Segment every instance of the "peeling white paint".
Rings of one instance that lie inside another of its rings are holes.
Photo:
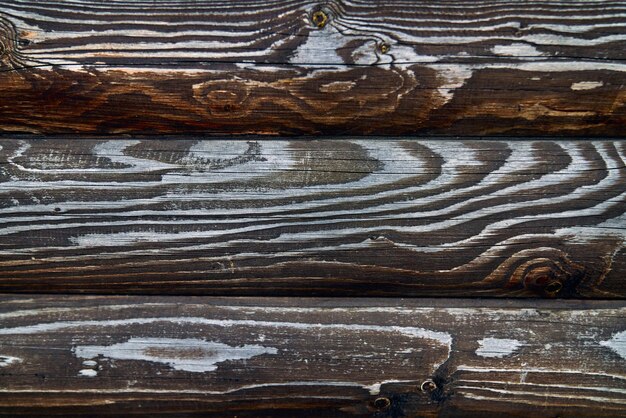
[[[79,375],[81,376],[88,377],[96,377],[97,375],[97,371],[92,369],[83,369],[79,371]]]
[[[370,393],[370,395],[378,395],[380,392],[381,387],[383,384],[396,383],[412,383],[416,381],[410,380],[401,380],[389,379],[391,380],[386,380],[372,384],[368,385],[363,385],[363,388],[368,390]]]
[[[220,395],[234,393],[239,391],[262,388],[316,386],[347,387],[362,388],[368,390],[374,395],[379,394],[373,388],[379,387],[383,384],[388,383],[417,383],[417,381],[411,380],[402,381],[400,380],[389,380],[368,385],[350,381],[320,380],[313,380],[309,381],[298,381],[276,382],[245,385],[221,391],[209,390],[177,389],[175,393],[183,394]],[[110,389],[104,388],[92,389],[88,388],[72,389],[40,389],[36,390],[31,388],[26,389],[0,388],[0,393],[101,393],[114,394],[131,393],[135,394],[139,393],[154,394],[170,394],[173,392],[169,389],[160,389],[132,387],[134,388],[126,388]]]
[[[539,51],[533,46],[528,44],[522,43],[514,43],[507,45],[497,45],[492,48],[492,52],[497,55],[503,56],[522,57],[536,57],[544,54]]]
[[[369,331],[399,333],[406,336],[434,340],[451,350],[452,337],[448,332],[435,331],[417,327],[389,326],[384,326],[360,324],[332,324],[289,322],[282,322],[247,320],[214,319],[199,317],[155,317],[153,318],[132,318],[120,320],[109,320],[99,321],[95,320],[77,321],[63,321],[23,326],[12,328],[0,328],[0,335],[26,335],[88,326],[97,327],[111,327],[139,324],[150,324],[158,322],[169,322],[177,324],[210,325],[223,327],[246,326],[252,326],[278,328],[307,329],[341,329],[355,331]],[[85,358],[93,358],[97,355]]]
[[[626,381],[626,375],[607,372],[607,371],[592,372],[573,369],[553,369],[542,367],[507,368],[482,367],[468,366],[462,365],[457,367],[457,371],[464,371],[482,373],[543,373],[568,374],[608,377]]]
[[[337,50],[346,43],[349,39],[337,29],[331,26],[327,26],[324,30],[316,31],[312,32],[307,38],[306,42],[298,46],[294,54],[290,60],[290,64],[309,64],[313,62],[322,62],[328,65],[333,64],[338,65],[345,64],[344,59],[337,54]]]
[[[499,358],[507,356],[513,353],[525,343],[514,339],[486,338],[478,341],[480,347],[475,351],[478,356],[490,358]]]
[[[508,395],[510,397],[518,397],[522,395],[548,398],[576,399],[583,399],[595,402],[607,403],[626,404],[626,400],[621,399],[586,395],[579,394],[573,395],[568,395],[561,393],[552,393],[548,391],[535,392],[529,391],[501,389],[495,388],[487,388],[483,386],[470,386],[460,385],[456,387],[458,391],[462,396],[483,400],[496,400],[501,402],[504,395]],[[486,391],[500,394],[496,399],[479,396],[473,396],[462,389],[471,390]]]
[[[247,326],[268,327],[277,329],[286,328],[304,330],[344,330],[368,332],[397,333],[413,338],[433,340],[447,349],[446,358],[440,363],[432,364],[432,372],[450,357],[452,348],[452,335],[446,332],[430,330],[418,327],[388,326],[361,324],[348,324],[336,323],[332,324],[246,320],[218,319],[199,317],[152,317],[150,318],[131,318],[120,320],[109,320],[99,321],[95,320],[75,321],[63,321],[23,326],[12,328],[0,328],[0,335],[21,335],[50,332],[66,329],[85,327],[113,327],[130,325],[151,324],[159,322],[168,322],[183,325],[205,325],[223,327]],[[89,357],[85,352],[81,357],[90,359],[99,355],[98,350],[92,350]],[[105,350],[109,347],[96,347]],[[183,342],[188,340],[173,340]]]
[[[0,355],[0,367],[5,367],[10,366],[10,365],[15,363],[22,362],[22,359],[17,357]]]
[[[146,361],[165,364],[174,369],[192,372],[204,372],[216,370],[218,364],[226,361],[247,359],[264,354],[275,354],[279,351],[275,348],[255,345],[232,346],[218,342],[193,339],[156,338],[132,338],[127,341],[107,346],[77,346],[72,349],[76,357],[87,358],[93,358],[101,355],[111,359]]]
[[[429,67],[436,70],[440,78],[441,76],[442,83],[437,90],[444,99],[444,104],[450,101],[453,98],[455,89],[462,87],[469,78],[474,74],[471,66],[458,64],[452,65],[445,65],[433,65]]]
[[[580,82],[576,82],[571,85],[571,89],[574,90],[588,90],[597,88],[602,86],[605,84],[601,81],[597,82],[598,81],[584,81]]]
[[[610,340],[602,341],[599,344],[610,349],[614,352],[618,354],[622,359],[626,359],[626,331],[615,333]]]

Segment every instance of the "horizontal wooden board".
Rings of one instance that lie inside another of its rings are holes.
[[[357,416],[402,417],[462,416],[577,417],[623,416],[626,409],[626,309],[621,302],[482,303],[460,300],[307,299],[166,297],[2,297],[0,306],[0,415],[36,414],[54,416],[128,414],[211,416]]]
[[[625,141],[499,141],[387,139],[361,140],[223,140],[181,139],[145,140],[124,138],[75,140],[69,139],[0,139],[0,290],[7,292],[65,292],[275,295],[347,295],[478,296],[620,298],[625,296],[626,171],[624,167]]]
[[[623,1],[474,1],[332,0],[319,3],[299,0],[231,1],[71,1],[1,0],[0,13],[0,131],[40,133],[162,133],[354,134],[567,135],[623,136],[626,119],[626,6]]]

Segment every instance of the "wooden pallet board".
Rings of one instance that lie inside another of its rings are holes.
[[[623,136],[626,119],[625,57],[626,45],[626,7],[622,1],[517,1],[505,4],[499,1],[409,2],[398,0],[372,1],[276,1],[254,2],[231,0],[224,2],[178,0],[158,3],[66,1],[2,0],[0,10],[0,131],[40,133],[188,133],[331,134],[397,134]]]
[[[277,295],[391,295],[621,298],[625,297],[626,171],[624,167],[626,141],[502,141],[405,139],[311,140],[217,140],[185,139],[142,140],[118,138],[101,139],[0,139],[0,290],[14,292],[64,292]]]
[[[68,416],[88,412],[90,416],[141,412],[156,416],[183,414],[210,416],[412,416],[503,416],[620,416],[626,403],[625,323],[626,309],[621,302],[513,301],[370,299],[151,297],[45,297],[5,296],[0,299],[0,415],[36,414]]]

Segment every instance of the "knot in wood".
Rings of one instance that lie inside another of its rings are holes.
[[[514,275],[521,273],[521,281],[524,288],[548,297],[555,297],[561,292],[566,284],[574,286],[573,279],[578,276],[580,272],[577,265],[564,258],[554,259],[540,258],[536,258],[525,263],[517,269]]]
[[[199,102],[204,104],[211,115],[217,117],[226,117],[245,116],[248,112],[248,108],[245,103],[249,95],[249,86],[245,81],[231,80],[226,81],[212,80],[192,86],[193,96]]]
[[[0,16],[0,62],[11,65],[11,61],[17,61],[18,57],[14,54],[17,50],[17,41],[18,37],[16,29],[13,23],[6,19]]]

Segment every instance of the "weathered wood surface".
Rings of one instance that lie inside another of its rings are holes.
[[[577,417],[622,416],[626,409],[626,310],[621,302],[563,302],[479,303],[465,300],[283,299],[105,297],[2,297],[0,307],[0,414],[91,415],[138,412],[160,415],[186,413],[213,416],[472,416]]]
[[[340,140],[252,140],[211,141],[194,139],[172,140],[106,139],[2,139],[0,146],[0,290],[15,292],[144,292],[190,294],[514,296],[618,298],[626,296],[625,278],[626,188],[624,161],[626,141],[526,141]]]
[[[184,132],[294,134],[396,134],[417,133],[473,135],[524,134],[595,135],[623,136],[626,119],[626,82],[626,6],[623,1],[399,1],[222,1],[68,1],[4,0],[0,4],[0,131],[42,133],[180,133]]]

